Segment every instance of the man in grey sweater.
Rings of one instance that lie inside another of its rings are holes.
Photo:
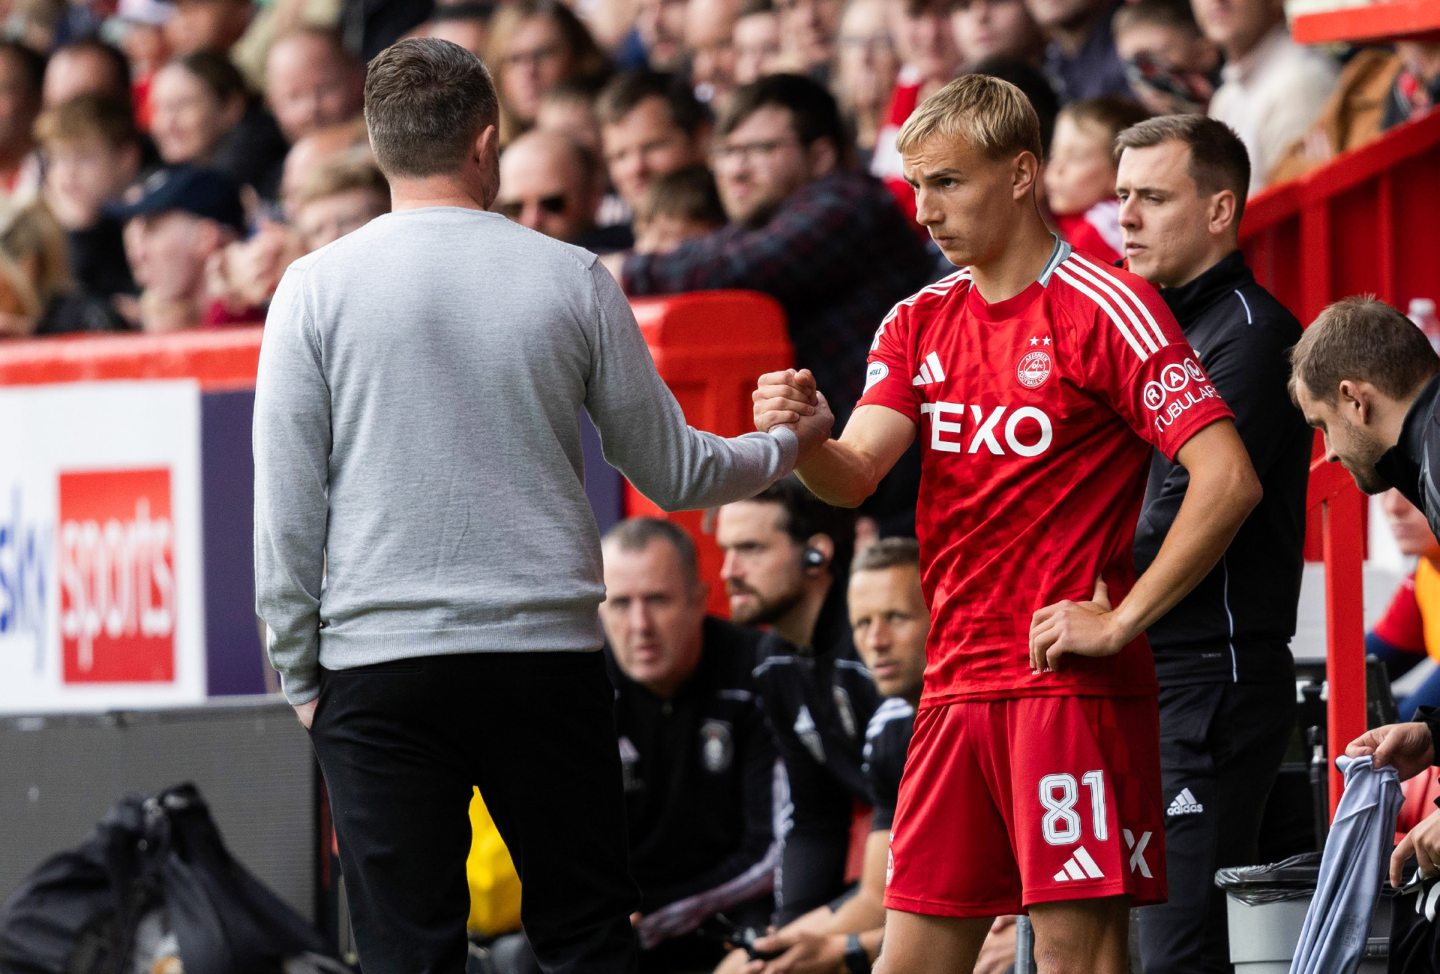
[[[522,918],[545,971],[632,971],[635,951],[627,917],[638,901],[627,872],[620,772],[596,610],[604,594],[597,530],[584,493],[578,412],[585,408],[600,433],[606,457],[649,497],[668,509],[715,505],[751,495],[792,469],[798,453],[828,437],[829,414],[822,401],[797,427],[727,440],[691,429],[660,379],[620,289],[592,256],[486,213],[498,190],[496,94],[488,72],[476,57],[446,41],[416,40],[397,43],[370,63],[364,108],[377,161],[391,182],[394,212],[291,265],[272,303],[262,347],[255,408],[256,596],[285,693],[310,733],[328,785],[360,957],[367,974],[464,971],[468,801],[478,785],[526,883]]]

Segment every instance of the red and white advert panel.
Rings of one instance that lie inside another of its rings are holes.
[[[198,388],[188,381],[56,385],[0,390],[0,538],[0,714],[102,709],[199,702],[205,695],[201,551]]]

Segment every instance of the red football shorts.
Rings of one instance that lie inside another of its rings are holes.
[[[1162,902],[1166,899],[1157,699],[1152,696],[1118,698],[1060,696],[952,703],[918,712],[892,828],[886,907],[939,916],[982,917],[1019,913],[1030,904],[1129,895],[1133,906]]]

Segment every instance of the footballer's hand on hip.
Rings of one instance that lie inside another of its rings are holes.
[[[1117,632],[1117,622],[1109,600],[1107,587],[1103,581],[1098,581],[1091,600],[1084,602],[1064,601],[1044,607],[1033,614],[1029,637],[1029,653],[1032,672],[1038,674],[1056,669],[1061,656],[1067,653],[1092,657],[1106,657],[1117,653],[1130,641]]]
[[[814,415],[817,409],[818,397],[814,378],[808,369],[788,370],[763,374],[757,382],[757,388],[751,393],[756,429],[766,433],[777,426],[796,426],[802,418]]]

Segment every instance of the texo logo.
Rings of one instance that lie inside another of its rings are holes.
[[[59,474],[59,572],[63,678],[65,683],[167,682],[174,680],[176,608],[173,523],[171,519],[170,470],[158,469]]]
[[[1024,457],[1034,457],[1046,452],[1053,440],[1053,426],[1049,416],[1034,406],[1025,406],[1012,410],[1005,406],[997,406],[988,413],[981,406],[938,401],[921,405],[921,412],[931,416],[930,448],[942,452],[975,454],[983,448],[993,455],[1004,456],[1008,452]],[[968,440],[964,438],[967,411],[971,421]]]

